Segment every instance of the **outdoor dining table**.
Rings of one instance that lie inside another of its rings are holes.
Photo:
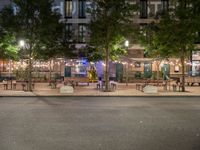
[[[16,83],[17,85],[16,80],[5,80],[2,82],[4,86],[4,90],[9,90],[7,89],[13,90],[11,89],[16,89]],[[10,87],[10,88],[9,89],[9,87]]]

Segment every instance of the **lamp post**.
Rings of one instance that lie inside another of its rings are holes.
[[[28,72],[28,76],[27,89],[28,91],[32,91],[32,57],[31,59],[32,53],[32,47],[30,43],[30,45],[23,40],[20,40],[19,43],[19,47],[23,49],[24,48],[28,50],[29,50],[28,57],[28,65],[29,67]]]
[[[25,41],[24,40],[20,40],[19,42],[19,46],[22,48],[25,47]]]
[[[128,86],[128,63],[124,64],[126,65],[126,86]],[[125,42],[125,46],[127,49],[128,50],[129,45],[129,41],[127,39]]]

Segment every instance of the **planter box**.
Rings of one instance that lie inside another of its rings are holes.
[[[158,88],[155,86],[145,86],[143,89],[144,93],[149,94],[154,94],[158,93]]]
[[[60,89],[60,94],[69,94],[74,93],[74,88],[71,86],[62,86]]]

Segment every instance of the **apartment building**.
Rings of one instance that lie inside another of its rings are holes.
[[[54,10],[58,12],[62,15],[61,20],[63,22],[66,24],[66,34],[65,32],[66,37],[69,41],[70,42],[76,43],[77,47],[81,47],[85,45],[89,40],[88,24],[90,20],[90,16],[87,12],[87,7],[89,6],[89,2],[85,0],[55,0],[54,4],[53,9]]]
[[[11,0],[0,0],[0,10],[2,10],[2,8],[6,7],[5,6],[10,4],[11,2]]]

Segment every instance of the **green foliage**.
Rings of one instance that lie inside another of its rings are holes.
[[[171,8],[168,12],[162,13],[159,20],[157,20],[148,25],[143,29],[142,34],[140,37],[140,41],[142,44],[146,49],[149,56],[157,57],[159,56],[163,58],[171,57],[172,56],[179,57],[183,55],[184,55],[184,57],[188,56],[188,55],[190,51],[195,49],[195,48],[194,44],[197,37],[197,31],[199,31],[199,19],[196,19],[200,16],[193,12],[195,11],[192,9],[200,5],[198,5],[191,0],[187,1],[180,1],[179,6],[178,4],[178,0],[174,0],[172,4],[174,7]]]
[[[124,44],[125,39],[124,38],[118,39],[117,38],[115,39],[119,41],[116,42],[116,44],[111,45],[110,50],[110,54],[109,56],[111,60],[115,60],[119,59],[119,57],[127,54],[127,49],[123,46]],[[104,51],[102,49],[98,49],[98,47],[87,46],[84,50],[87,54],[86,57],[87,57],[89,61],[96,61],[105,59],[106,55]]]
[[[14,36],[8,33],[6,33],[2,31],[0,33],[0,59],[12,59],[16,60],[18,57],[18,49],[15,38]]]
[[[26,51],[24,51],[23,55],[30,55],[30,53],[32,57],[37,59],[37,58],[41,59],[42,58],[46,59],[50,57],[54,57],[58,54],[56,50],[58,46],[60,43],[60,39],[62,39],[63,26],[59,21],[60,15],[56,13],[51,11],[52,5],[53,0],[42,0],[38,1],[32,0],[13,0],[13,2],[16,6],[17,10],[16,14],[11,6],[4,9],[3,10],[0,15],[0,26],[10,33],[14,33],[15,36],[18,41],[22,39],[26,42],[27,46],[25,47]]]
[[[185,86],[185,73],[184,66],[185,66],[184,62],[195,48],[195,43],[197,38],[198,38],[197,34],[200,30],[199,25],[200,27],[200,1],[189,0],[185,1],[173,0],[171,3],[172,7],[167,11],[163,12],[160,16],[159,20],[149,25],[142,31],[141,42],[145,47],[149,55],[155,57],[159,58],[178,57],[180,58],[182,67],[182,82]],[[185,91],[185,87],[183,85],[182,91]]]
[[[118,59],[116,58],[120,55],[124,55],[125,54],[125,50],[122,46],[123,43],[125,38],[124,37],[128,38],[131,34],[133,29],[132,19],[134,15],[135,6],[132,5],[124,0],[94,0],[92,4],[96,7],[92,7],[89,11],[90,12],[92,16],[92,20],[89,26],[91,31],[91,46],[96,47],[94,48],[96,52],[96,53],[101,54],[102,58],[106,57],[105,49],[109,49],[110,53],[110,55],[109,53],[111,59]]]

